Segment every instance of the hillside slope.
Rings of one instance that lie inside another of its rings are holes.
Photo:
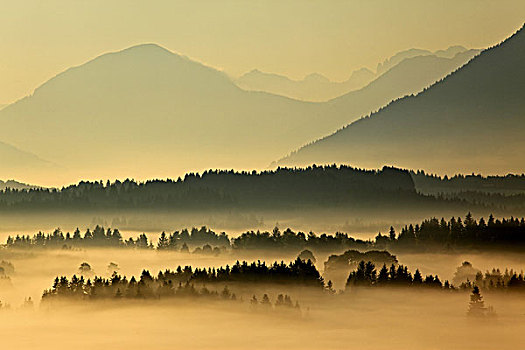
[[[376,78],[376,74],[365,68],[353,72],[347,80],[340,82],[334,82],[319,74],[312,73],[301,80],[294,80],[282,75],[263,72],[255,69],[239,77],[235,82],[238,86],[246,90],[255,91],[263,91],[280,95],[301,100],[319,102],[325,101],[341,95],[350,91],[356,90],[365,86]]]
[[[31,178],[31,174],[37,172],[46,175],[52,173],[59,168],[53,164],[31,153],[23,151],[10,145],[0,141],[0,176],[3,178],[16,178],[24,181],[29,178]],[[3,189],[1,181],[0,183],[0,190]]]
[[[223,73],[153,44],[145,44],[98,57],[80,66],[69,69],[37,88],[34,94],[0,110],[0,139],[21,149],[27,150],[64,167],[59,173],[45,179],[38,172],[27,173],[35,178],[23,178],[29,182],[55,186],[84,179],[121,178],[133,177],[137,179],[173,177],[187,172],[213,168],[260,169],[287,152],[305,143],[328,135],[342,126],[370,112],[407,93],[415,93],[469,59],[473,52],[449,59],[430,56],[399,64],[364,89],[325,103],[304,102],[262,92],[251,92],[240,89]],[[0,172],[0,177],[8,177],[3,171],[9,168],[9,162]]]
[[[377,167],[386,164],[409,168],[420,168],[437,173],[475,172],[492,173],[522,173],[525,168],[525,160],[522,156],[525,146],[523,134],[525,129],[525,31],[523,28],[500,44],[484,51],[462,68],[418,95],[406,97],[392,103],[378,112],[357,121],[329,136],[304,147],[279,162],[280,164],[295,165],[315,163],[321,164],[342,162],[364,167]]]
[[[445,50],[431,51],[419,49],[411,49],[400,52],[378,64],[376,72],[363,68],[352,72],[349,78],[343,81],[332,81],[322,75],[315,73],[311,74],[300,80],[294,80],[282,75],[264,72],[255,69],[243,75],[234,81],[241,88],[252,91],[263,91],[305,101],[321,102],[330,100],[351,92],[363,89],[366,94],[375,90],[364,88],[369,84],[382,79],[381,76],[391,70],[395,70],[386,80],[390,85],[391,91],[376,91],[380,95],[367,96],[371,98],[377,97],[379,102],[375,103],[376,108],[381,107],[381,103],[390,102],[392,95],[395,99],[407,93],[414,93],[442,78],[465,63],[480,50],[469,50],[461,46],[452,46]],[[427,60],[409,60],[413,58],[428,56]],[[360,108],[358,113],[372,112],[366,108]],[[403,89],[395,89],[398,84],[404,85]],[[410,75],[406,78],[401,75],[405,72]],[[401,63],[401,69],[395,68]],[[433,63],[428,66],[424,63]],[[413,81],[416,77],[421,79]],[[413,63],[415,67],[409,67]],[[415,83],[412,88],[411,83]]]
[[[85,178],[116,177],[161,177],[174,176],[189,170],[220,167],[252,168],[260,164],[266,164],[281,153],[313,138],[321,136],[342,125],[340,121],[325,118],[320,112],[322,106],[264,93],[247,92],[234,85],[223,73],[168,51],[155,44],[137,46],[116,53],[106,54],[78,67],[67,70],[38,88],[33,94],[0,111],[0,139],[63,165]]]

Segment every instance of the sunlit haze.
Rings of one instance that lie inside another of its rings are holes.
[[[249,1],[27,0],[3,2],[0,6],[0,325],[0,349],[34,350],[107,349],[142,350],[206,349],[301,350],[347,349],[352,350],[522,350],[525,336],[525,0],[376,1],[305,0]]]

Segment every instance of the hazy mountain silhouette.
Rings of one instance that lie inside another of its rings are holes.
[[[85,64],[65,71],[35,90],[34,94],[0,111],[0,139],[68,167],[84,177],[165,177],[186,171],[204,168],[226,167],[249,168],[269,163],[272,159],[310,139],[323,136],[343,125],[339,120],[332,120],[320,113],[322,106],[264,93],[247,92],[234,85],[225,74],[152,44],[135,46],[119,52],[103,55]]]
[[[423,49],[418,49],[414,48],[402,51],[397,53],[393,56],[378,64],[376,70],[376,74],[380,75],[384,73],[396,65],[400,63],[404,60],[410,58],[421,56],[426,56],[433,55],[437,57],[448,58],[453,58],[458,54],[469,50],[462,46],[456,45],[458,46],[452,46],[445,50],[440,50],[433,52]]]
[[[417,93],[428,87],[440,79],[446,76],[472,59],[480,51],[474,50],[470,50],[458,54],[452,58],[439,57],[432,55],[423,55],[405,59],[365,87],[359,90],[350,92],[328,102],[331,108],[330,113],[338,115],[364,116],[386,105],[390,102],[404,96]],[[348,117],[347,119],[356,119]]]
[[[427,56],[451,59],[462,52],[466,54],[456,57],[453,61],[437,60],[421,71],[415,66],[412,75],[423,74],[425,85],[416,82],[417,88],[409,88],[409,93],[416,92],[441,78],[454,69],[465,63],[468,56],[473,56],[477,51],[467,49],[461,46],[453,46],[447,49],[434,52],[420,49],[412,49],[400,52],[381,63],[377,67],[377,73],[365,68],[354,71],[346,81],[334,82],[320,74],[314,73],[307,76],[302,80],[294,80],[282,75],[263,72],[256,69],[243,75],[235,81],[238,86],[246,90],[267,92],[305,101],[326,101],[340,96],[349,92],[361,89],[400,63],[408,64],[403,61],[414,57]],[[384,96],[378,96],[383,104],[374,104],[377,108],[390,101],[386,96],[401,97],[395,93],[393,88],[393,92]],[[412,80],[405,82],[402,77],[399,82],[388,82],[394,85],[402,83],[409,87]],[[371,112],[365,108],[366,113]]]
[[[55,169],[55,166],[51,163],[42,159],[31,153],[23,151],[0,141],[0,162],[1,176],[5,178],[13,178],[24,179],[28,178],[28,173],[39,173],[48,174]],[[0,183],[0,191],[2,188],[2,183]]]
[[[35,186],[23,183],[13,180],[8,180],[6,181],[0,180],[0,191],[2,191],[8,188],[11,189],[15,189],[19,190],[26,189],[35,189],[40,188],[42,187],[36,186]]]
[[[398,65],[364,89],[325,103],[304,102],[262,92],[250,92],[240,89],[223,73],[153,44],[146,44],[100,56],[80,66],[69,69],[37,88],[33,94],[3,109],[0,113],[0,139],[67,168],[60,175],[67,181],[76,181],[82,178],[135,178],[172,177],[186,172],[211,168],[227,168],[250,169],[263,167],[287,152],[314,139],[319,138],[407,93],[415,93],[468,59],[468,55],[458,61],[429,57],[427,63]],[[34,171],[22,180],[50,185],[56,182],[56,175],[51,183]],[[319,82],[323,77],[312,75],[307,80]],[[8,177],[6,166],[0,170],[0,177]]]
[[[8,105],[4,104],[0,104],[0,110],[1,110]]]
[[[284,164],[324,163],[343,162],[363,167],[376,167],[387,164],[410,168],[421,168],[433,172],[446,172],[521,173],[525,167],[525,160],[522,155],[525,148],[525,101],[523,93],[525,89],[525,34],[523,28],[502,43],[484,51],[462,68],[418,95],[406,97],[392,103],[378,112],[352,123],[330,136],[306,146],[279,163]]]
[[[373,80],[376,76],[374,73],[366,68],[361,69],[353,72],[347,80],[342,82],[333,82],[321,74],[315,73],[308,75],[302,80],[293,80],[285,76],[276,74],[262,72],[255,69],[243,75],[234,82],[243,89],[254,91],[263,91],[301,100],[310,101],[325,101],[353,90],[361,88]]]

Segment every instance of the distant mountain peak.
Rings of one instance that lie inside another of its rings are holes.
[[[176,57],[186,58],[186,57],[171,51],[166,48],[159,45],[155,43],[142,43],[144,44],[139,44],[128,47],[121,50],[114,51],[105,53],[99,56],[92,60],[93,61],[104,58],[110,56],[120,56],[125,55],[142,56],[146,58],[162,55]]]
[[[381,109],[342,128],[335,133],[303,147],[278,163],[279,165],[296,166],[314,163],[318,164],[349,163],[363,167],[375,167],[379,164],[391,164],[407,168],[424,168],[434,172],[463,173],[522,173],[525,165],[522,155],[525,148],[525,140],[522,135],[525,130],[525,101],[523,97],[525,74],[525,32],[522,27],[516,33],[490,48],[484,50],[462,66],[416,95],[411,94],[391,102]],[[451,59],[434,54],[411,58],[411,63]],[[335,104],[345,102],[349,96],[335,100]],[[457,48],[449,48],[443,52],[453,53]],[[392,69],[382,76],[387,77],[393,73]],[[469,50],[469,55],[476,54],[478,50]]]
[[[323,75],[319,73],[312,73],[307,75],[306,75],[303,80],[306,81],[312,81],[324,83],[325,82],[327,83],[331,81],[326,77]]]
[[[160,50],[169,51],[169,50],[156,43],[142,43],[140,44],[139,44],[131,46],[123,50],[132,50],[136,49],[143,50]]]

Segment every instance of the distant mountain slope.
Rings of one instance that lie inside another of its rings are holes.
[[[356,115],[363,116],[377,110],[392,101],[404,96],[417,93],[428,87],[440,79],[446,76],[472,59],[480,51],[476,50],[471,50],[457,54],[452,58],[446,58],[429,55],[418,56],[405,59],[362,89],[354,91],[339,97],[328,102],[331,109],[330,113],[337,115],[343,115],[348,114],[348,120],[354,119],[350,117]]]
[[[262,72],[255,69],[239,77],[235,82],[241,88],[252,91],[263,91],[301,100],[318,102],[325,101],[353,90],[359,89],[371,82],[377,76],[373,72],[365,68],[363,68],[352,73],[348,80],[341,82],[332,82],[327,78],[319,74],[314,73],[307,76],[302,80],[293,80],[285,76],[276,74]]]
[[[495,47],[484,51],[462,68],[418,95],[406,97],[392,103],[378,112],[351,124],[330,136],[306,146],[279,162],[280,164],[295,165],[315,163],[321,164],[343,162],[362,167],[376,167],[388,164],[408,168],[422,168],[433,173],[481,172],[487,174],[501,172],[523,173],[525,166],[525,139],[523,135],[525,128],[525,32],[523,28],[511,37]]]
[[[415,48],[402,51],[397,53],[393,56],[378,64],[376,70],[376,74],[380,75],[384,73],[396,65],[407,59],[420,56],[427,56],[432,55],[437,57],[446,58],[452,58],[461,53],[465,52],[469,50],[462,46],[456,45],[444,50],[440,50],[433,52],[428,50],[420,49],[415,49]]]
[[[0,138],[23,149],[38,151],[39,155],[68,167],[75,174],[71,178],[129,177],[142,178],[175,176],[189,170],[208,168],[251,168],[268,163],[281,153],[313,138],[319,137],[343,125],[341,121],[325,117],[321,112],[323,106],[264,93],[247,92],[237,87],[223,73],[168,51],[156,45],[150,44],[133,47],[116,53],[106,54],[78,67],[67,70],[41,86],[33,94],[0,111]]]
[[[37,172],[27,172],[24,181],[49,185],[57,185],[81,179],[174,177],[186,172],[214,168],[261,169],[280,156],[312,140],[319,138],[407,93],[415,93],[469,58],[469,56],[451,59],[427,57],[424,63],[397,65],[379,79],[360,91],[325,103],[304,102],[262,92],[251,92],[240,89],[223,73],[152,44],[145,44],[117,52],[103,55],[80,66],[65,71],[36,89],[34,94],[6,107],[0,111],[0,139],[20,149],[27,150],[64,167],[47,181]],[[321,76],[310,76],[308,80],[323,81]]]
[[[478,50],[468,50],[461,46],[453,46],[447,49],[433,52],[428,50],[416,49],[411,49],[400,52],[378,64],[376,73],[364,68],[354,71],[346,81],[334,82],[319,74],[313,73],[300,80],[294,80],[282,75],[263,72],[256,69],[241,76],[234,82],[241,88],[252,91],[263,91],[301,100],[321,102],[329,100],[350,92],[361,89],[394,67],[408,59],[424,56],[433,56],[436,60],[433,66],[426,67],[426,71],[419,71],[416,66],[413,72],[423,76],[423,80],[428,83],[420,88],[425,87],[443,77],[443,72],[448,73],[465,63],[465,59],[476,54]],[[390,82],[395,85],[405,82],[403,78],[398,82]],[[455,59],[451,61],[436,59],[437,58]],[[420,91],[413,88],[410,92]],[[394,97],[402,97],[393,93]],[[418,83],[418,89],[422,84]]]
[[[46,174],[52,171],[56,167],[51,163],[46,161],[31,153],[23,151],[0,141],[0,178],[11,178],[26,179],[31,177],[31,173],[38,172]],[[0,180],[0,189],[2,189],[2,183]]]
[[[23,183],[13,180],[8,180],[6,181],[0,180],[0,191],[2,191],[9,188],[10,189],[15,189],[19,190],[26,189],[35,189],[40,188],[42,187],[36,186],[35,186]]]

